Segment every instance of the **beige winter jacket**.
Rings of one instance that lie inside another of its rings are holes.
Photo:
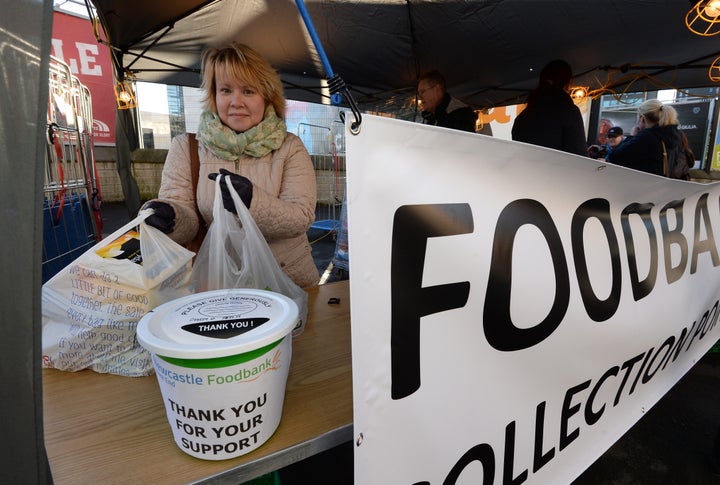
[[[253,193],[250,208],[250,213],[265,237],[279,265],[292,280],[302,288],[318,284],[319,273],[314,263],[306,233],[315,218],[316,192],[316,180],[310,156],[300,139],[289,132],[280,148],[261,158],[245,156],[237,161],[229,161],[218,158],[200,142],[199,147],[200,170],[197,191],[197,206],[209,227],[212,219],[215,183],[207,177],[209,173],[217,173],[221,167],[246,177],[253,183]],[[172,205],[176,215],[174,231],[168,235],[178,243],[185,244],[193,239],[199,227],[193,194],[188,135],[184,134],[173,138],[163,169],[161,185],[157,199]]]

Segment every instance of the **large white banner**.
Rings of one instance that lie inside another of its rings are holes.
[[[720,255],[714,235],[720,235],[720,187],[665,179],[560,152],[509,141],[379,117],[364,116],[359,135],[347,134],[348,204],[354,400],[355,482],[360,485],[393,484],[570,483],[649,410],[719,338]]]

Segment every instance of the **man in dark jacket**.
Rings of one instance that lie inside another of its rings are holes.
[[[606,136],[607,136],[607,141],[608,153],[619,146],[622,143],[628,139],[629,137],[624,134],[622,127],[619,126],[615,126],[608,129]]]
[[[418,81],[417,94],[423,110],[421,114],[425,123],[475,133],[478,115],[474,110],[449,94],[446,90],[446,81],[439,71],[434,70],[422,75]],[[485,124],[480,133],[492,135],[491,125]]]
[[[554,60],[547,64],[541,71],[537,88],[529,94],[526,107],[515,119],[512,129],[512,140],[538,145],[580,155],[587,156],[587,146],[583,120],[580,111],[566,90],[572,77],[572,71],[568,63],[562,60]]]
[[[591,145],[588,149],[588,155],[594,159],[607,159],[610,153],[622,143],[633,137],[624,135],[622,127],[618,126],[612,126],[606,133],[607,143],[603,145]]]

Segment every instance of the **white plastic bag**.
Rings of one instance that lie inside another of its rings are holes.
[[[145,218],[153,213],[151,209],[141,211],[137,217],[91,248],[45,283],[42,288],[42,338],[43,366],[68,371],[77,371],[88,367],[97,372],[131,376],[152,375],[153,367],[149,353],[135,340],[137,323],[143,315],[162,303],[190,294],[192,252],[180,246],[159,230],[144,223]]]
[[[194,292],[233,288],[250,288],[267,290],[280,293],[292,299],[299,307],[299,320],[292,332],[294,337],[299,336],[304,329],[308,311],[308,295],[281,270],[264,237],[229,180],[226,182],[238,212],[237,216],[224,209],[220,185],[222,177],[217,177],[213,210],[213,220],[196,257],[192,272]]]

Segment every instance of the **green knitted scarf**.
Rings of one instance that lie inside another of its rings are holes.
[[[234,161],[238,160],[241,156],[246,155],[257,158],[265,156],[282,145],[287,133],[285,122],[277,116],[272,105],[267,106],[263,120],[257,125],[241,133],[237,133],[222,123],[217,113],[206,111],[202,113],[197,135],[198,139],[218,157],[222,159]]]

